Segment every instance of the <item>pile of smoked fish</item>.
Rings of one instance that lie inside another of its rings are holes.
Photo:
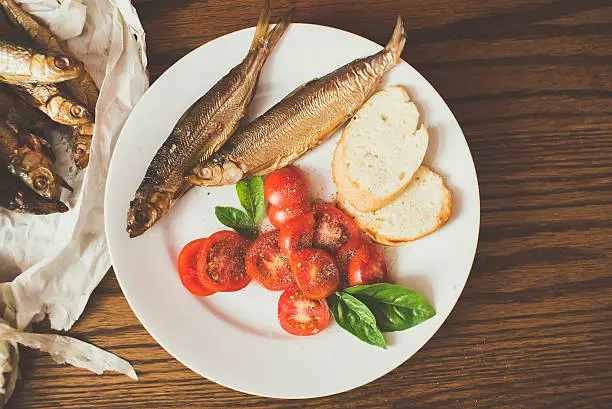
[[[248,124],[239,128],[239,124],[253,98],[261,70],[267,58],[290,24],[290,12],[270,30],[270,1],[265,0],[250,48],[243,61],[233,68],[183,114],[152,160],[130,206],[127,217],[127,231],[131,237],[140,236],[166,214],[183,195],[195,185],[211,187],[233,184],[244,178],[265,175],[289,164],[320,144],[353,115],[378,88],[385,73],[398,63],[404,46],[406,34],[400,17],[389,42],[380,52],[351,62],[322,77],[311,81],[299,87],[263,114]]]
[[[17,5],[14,0],[0,0],[5,16],[0,33],[0,206],[13,211],[34,214],[49,214],[68,211],[68,207],[59,200],[62,188],[73,190],[58,173],[54,164],[55,157],[48,139],[52,133],[72,135],[72,155],[77,168],[85,168],[89,160],[89,151],[93,135],[95,106],[98,96],[98,89],[82,63],[76,59],[50,31]]]

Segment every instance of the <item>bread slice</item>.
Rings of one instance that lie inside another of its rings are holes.
[[[376,93],[359,109],[346,127],[334,153],[332,165],[333,177],[340,195],[357,210],[366,212],[376,210],[391,202],[397,195],[401,193],[423,161],[429,140],[427,129],[421,124],[419,111],[404,88],[399,86],[390,86]]]
[[[408,185],[390,204],[374,212],[359,212],[342,197],[338,197],[338,205],[354,218],[357,224],[375,241],[381,244],[392,246],[398,246],[418,239],[435,231],[445,224],[451,215],[452,203],[451,194],[445,185],[442,177],[426,166],[421,165]]]

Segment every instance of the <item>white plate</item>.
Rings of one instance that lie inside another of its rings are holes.
[[[176,271],[176,257],[183,245],[195,238],[204,237],[225,227],[217,222],[213,210],[216,205],[240,206],[233,187],[194,189],[180,201],[170,214],[139,238],[130,240],[125,230],[128,206],[152,158],[183,112],[244,57],[254,32],[253,28],[232,33],[205,44],[176,63],[155,82],[133,111],[123,130],[113,156],[108,177],[105,206],[107,239],[116,275],[130,306],[149,333],[171,354],[194,371],[215,382],[246,393],[279,398],[309,398],[339,393],[367,383],[391,371],[418,351],[446,319],[461,293],[472,265],[478,238],[480,210],[477,178],[468,146],[460,128],[448,107],[430,84],[408,64],[402,62],[386,75],[385,84],[405,85],[418,103],[432,137],[425,162],[442,174],[453,192],[453,215],[448,224],[430,236],[400,248],[386,249],[391,275],[395,282],[417,290],[431,302],[437,312],[435,317],[412,329],[384,335],[390,347],[385,350],[365,344],[333,323],[322,333],[311,337],[294,337],[281,330],[276,318],[278,292],[270,292],[253,283],[241,292],[218,294],[205,298],[192,297],[180,284]],[[380,46],[356,35],[331,28],[306,24],[292,24],[263,69],[257,93],[249,112],[249,120],[260,114],[302,83],[325,74],[350,61],[380,51]],[[311,194],[330,199],[335,191],[331,176],[330,162],[339,133],[296,162],[308,175]],[[390,20],[389,37],[394,26]]]

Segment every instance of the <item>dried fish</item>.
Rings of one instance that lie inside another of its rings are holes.
[[[251,101],[258,82],[259,74],[268,56],[288,27],[290,14],[286,15],[273,29],[269,30],[270,3],[266,0],[258,22],[250,49],[243,61],[235,67],[189,108],[179,120],[170,135],[158,151],[146,172],[145,176],[130,205],[127,230],[131,238],[139,236],[161,218],[190,187],[183,179],[185,172],[199,162],[207,158],[220,147],[235,132]]]
[[[79,126],[75,126],[73,130],[73,149],[72,153],[76,166],[80,169],[87,167],[89,160],[91,144],[93,139],[94,123],[89,123]]]
[[[188,182],[203,186],[217,186],[235,183],[244,177],[267,174],[292,162],[327,139],[335,129],[349,119],[360,106],[375,92],[385,73],[398,63],[405,43],[405,33],[401,18],[399,18],[391,39],[385,48],[374,55],[356,60],[319,79],[314,80],[300,87],[262,115],[239,131],[217,152],[208,159],[193,169],[187,177]]]
[[[67,93],[60,85],[48,84],[23,84],[14,86],[15,91],[25,101],[45,113],[49,118],[58,123],[72,126],[81,125],[93,122],[93,116],[86,107]]]
[[[42,197],[49,199],[59,199],[60,193],[59,185],[73,190],[58,174],[52,162],[42,151],[41,146],[37,137],[25,131],[16,132],[13,128],[5,123],[0,122],[0,158],[10,172],[17,177],[34,192]]]
[[[38,215],[42,215],[67,212],[69,209],[62,201],[43,198],[31,190],[21,181],[6,169],[0,168],[0,206],[9,210],[21,213],[25,213]]]
[[[82,73],[84,64],[67,55],[47,54],[40,53],[28,47],[5,40],[0,40],[0,81],[14,84],[33,83],[41,83],[45,84],[56,83],[79,77]]]
[[[33,41],[37,47],[46,52],[57,54],[63,54],[74,58],[60,42],[47,28],[40,24],[31,16],[26,12],[13,0],[0,0],[0,4],[4,9],[7,16],[16,26],[22,28]],[[99,93],[98,88],[85,67],[84,67],[82,75],[75,79],[67,81],[65,84],[71,94],[85,105],[90,112],[94,113]]]

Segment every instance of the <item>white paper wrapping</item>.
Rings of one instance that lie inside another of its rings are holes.
[[[40,20],[45,22],[56,35],[67,42],[68,47],[86,66],[101,91],[96,108],[96,121],[89,165],[86,169],[78,171],[71,160],[69,142],[60,140],[54,142],[58,170],[74,188],[73,194],[65,190],[61,199],[69,205],[70,211],[63,214],[41,216],[21,215],[0,208],[0,313],[6,321],[19,330],[27,328],[31,322],[41,320],[48,314],[52,329],[68,330],[79,317],[93,290],[110,267],[104,231],[103,206],[105,183],[111,155],[120,131],[130,112],[148,87],[148,76],[146,70],[145,35],[136,12],[128,0],[65,0],[61,3],[56,0],[17,0],[22,6]],[[19,339],[0,336],[0,370],[6,374],[0,393],[8,400],[17,376],[17,352],[14,342]],[[82,351],[94,351],[85,347]]]

